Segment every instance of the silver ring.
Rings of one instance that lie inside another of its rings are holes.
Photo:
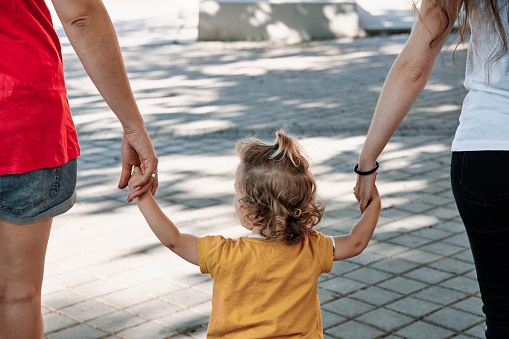
[[[152,178],[153,180],[157,180],[158,176],[158,173],[157,172],[152,174]]]

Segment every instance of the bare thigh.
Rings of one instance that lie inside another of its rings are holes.
[[[43,221],[25,225],[15,225],[0,221],[0,295],[18,297],[12,286],[17,286],[16,290],[24,294],[28,292],[40,294],[44,269],[44,263],[47,245],[51,227],[52,219],[48,219]]]

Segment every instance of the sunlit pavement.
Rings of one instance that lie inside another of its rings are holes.
[[[313,161],[313,171],[328,209],[320,231],[331,235],[347,233],[360,214],[352,192],[355,180],[353,169],[387,71],[406,41],[406,35],[308,43],[284,47],[263,43],[193,43],[194,27],[176,14],[167,22],[148,12],[136,14],[114,17],[132,86],[160,159],[158,201],[183,231],[198,235],[219,234],[232,237],[246,235],[233,214],[233,173],[237,160],[234,155],[235,141],[252,134],[271,141],[274,130],[284,125],[298,137]],[[321,276],[319,287],[325,338],[483,338],[484,323],[473,263],[466,236],[454,205],[449,182],[449,151],[463,96],[462,76],[452,64],[450,50],[442,53],[426,89],[380,159],[380,169],[377,179],[384,203],[380,223],[368,248],[358,257],[335,263],[332,273]],[[212,280],[161,246],[134,205],[125,203],[127,192],[116,189],[120,172],[120,125],[100,98],[64,38],[63,47],[69,97],[82,148],[79,164],[78,203],[69,213],[55,219],[48,249],[43,295],[43,308],[47,338],[205,338],[211,304]],[[464,54],[456,53],[457,69],[463,68]],[[159,4],[157,0],[144,2],[148,6]]]

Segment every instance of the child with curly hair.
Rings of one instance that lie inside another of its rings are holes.
[[[280,129],[273,144],[268,144],[254,138],[249,138],[239,142],[236,147],[240,160],[236,173],[234,206],[242,226],[252,232],[249,236],[232,239],[216,236],[199,237],[180,233],[177,227],[162,212],[150,191],[136,199],[138,206],[154,233],[165,246],[187,261],[199,266],[202,274],[210,274],[213,279],[212,309],[207,334],[207,338],[323,338],[318,291],[318,278],[321,274],[331,272],[333,261],[349,258],[360,254],[367,245],[373,233],[379,217],[381,207],[380,196],[375,194],[359,220],[348,235],[329,237],[313,229],[323,217],[324,205],[316,203],[317,187],[308,162],[301,147],[296,140]],[[137,167],[131,179],[134,184],[142,171]]]

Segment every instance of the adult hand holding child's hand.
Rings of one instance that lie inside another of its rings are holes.
[[[139,188],[135,190],[135,184],[139,182],[139,181],[143,176],[142,170],[141,170],[140,166],[134,166],[133,169],[132,173],[129,179],[128,184],[129,190],[131,194],[135,191],[139,190]],[[152,189],[148,189],[144,194],[149,193],[147,192],[152,192]],[[151,179],[151,181],[156,181]]]
[[[354,188],[354,194],[358,202],[361,213],[363,213],[370,201],[374,198],[374,194],[378,195],[378,192],[375,186],[376,172],[370,175],[357,175],[357,182]]]

